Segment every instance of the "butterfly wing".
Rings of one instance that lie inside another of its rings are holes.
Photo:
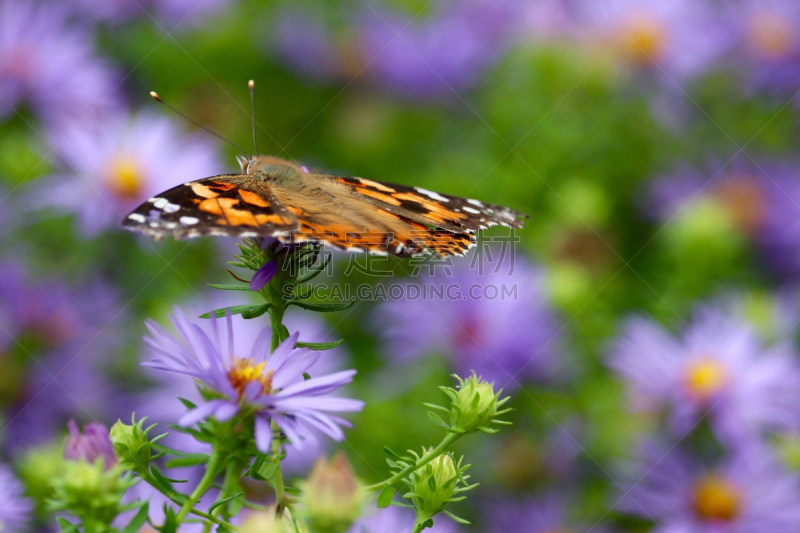
[[[187,238],[209,235],[217,235],[241,237],[271,236],[296,231],[299,227],[298,219],[277,200],[271,188],[265,183],[243,173],[215,176],[183,184],[168,190],[150,199],[138,207],[123,220],[123,228],[140,232],[157,239],[169,236],[176,238]]]
[[[340,185],[346,193],[394,214],[428,225],[454,232],[471,232],[497,225],[502,225],[514,228],[521,228],[529,216],[513,209],[480,201],[435,192],[421,188],[375,181],[362,178],[330,175],[316,175]]]
[[[331,188],[331,182],[319,179],[317,175],[305,175],[284,187],[276,187],[274,191],[278,200],[290,210],[299,221],[300,227],[296,233],[281,235],[281,240],[294,242],[321,241],[337,249],[362,251],[377,254],[389,254],[402,257],[414,256],[430,250],[442,256],[465,253],[474,243],[474,237],[469,234],[430,227],[393,213]]]

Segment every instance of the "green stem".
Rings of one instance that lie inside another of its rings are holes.
[[[176,504],[181,505],[181,501],[178,493],[172,490],[165,490],[160,482],[146,470],[139,472],[137,472],[143,481],[147,483],[165,496],[171,501]],[[235,526],[206,513],[193,508],[188,511],[197,516],[222,526],[235,529]]]
[[[281,516],[286,503],[286,495],[280,461],[278,462],[274,477],[276,494],[276,515]],[[272,443],[273,451],[273,458],[279,457],[280,453],[280,431],[276,422],[272,420],[273,439]]]
[[[191,495],[181,508],[177,516],[178,523],[180,523],[211,487],[220,470],[220,465],[223,459],[217,450],[214,450],[210,456],[206,468],[206,470],[200,482]]]
[[[401,480],[411,473],[415,471],[430,462],[442,453],[453,443],[461,437],[462,433],[449,432],[438,445],[419,459],[414,464],[410,465],[388,479],[366,487],[366,490],[370,491],[382,489],[384,486],[391,485]]]
[[[419,533],[425,529],[424,524],[415,519],[415,523],[413,528],[412,533]]]
[[[283,301],[276,302],[274,299],[270,302],[271,304],[269,311],[270,321],[272,332],[270,352],[274,352],[282,340],[282,331],[283,327],[282,322],[285,311],[285,305]]]

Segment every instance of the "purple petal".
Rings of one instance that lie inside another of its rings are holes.
[[[257,416],[255,420],[255,435],[256,447],[260,452],[265,454],[269,453],[272,437],[272,431],[269,422],[263,417]]]
[[[273,260],[270,260],[257,271],[253,276],[250,282],[250,289],[253,291],[260,291],[275,275],[278,269],[277,261]]]
[[[186,414],[179,420],[178,424],[185,427],[190,426],[199,421],[209,417],[216,409],[220,408],[223,403],[228,403],[221,400],[214,400],[197,407]]]

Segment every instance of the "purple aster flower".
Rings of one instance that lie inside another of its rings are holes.
[[[15,357],[5,357],[2,382],[0,388],[9,408],[7,421],[0,434],[10,448],[18,449],[49,438],[71,418],[99,417],[107,421],[123,414],[115,388],[110,384],[103,367],[107,362],[107,354],[116,351],[120,341],[120,326],[125,317],[117,304],[115,292],[98,280],[87,286],[69,287],[56,280],[41,279],[34,283],[27,279],[24,269],[19,263],[4,263],[0,269],[0,347],[7,353],[14,353]]]
[[[400,93],[415,97],[451,96],[453,90],[459,91],[473,86],[496,60],[508,45],[521,11],[519,4],[507,1],[469,0],[460,2],[441,3],[438,10],[427,18],[413,19],[409,16],[384,9],[366,10],[361,31],[361,53],[365,63],[369,64],[369,73],[381,84]]]
[[[485,510],[486,523],[491,525],[489,531],[496,533],[514,531],[520,533],[546,533],[580,531],[591,531],[597,533],[603,533],[606,529],[597,525],[575,525],[570,518],[563,498],[558,496],[550,496],[548,497],[516,501],[508,500],[488,505]]]
[[[757,438],[765,429],[796,427],[800,419],[800,373],[791,344],[784,342],[765,349],[752,326],[743,317],[717,306],[700,306],[695,312],[689,325],[678,336],[673,336],[652,320],[639,317],[628,320],[613,345],[608,364],[628,383],[636,409],[669,408],[672,431],[683,437],[704,415],[708,415],[712,427],[720,438],[728,442],[739,443]]]
[[[493,249],[497,254],[475,254],[471,264],[465,260],[452,268],[452,276],[427,274],[404,286],[405,299],[387,302],[378,309],[376,326],[385,337],[389,354],[403,362],[431,354],[446,354],[460,375],[467,375],[473,370],[486,381],[494,382],[497,388],[510,389],[529,379],[554,378],[558,361],[558,322],[545,297],[542,269],[528,263],[524,258]],[[491,263],[480,263],[487,256]]]
[[[728,22],[737,34],[738,42],[734,61],[751,71],[755,88],[772,90],[785,93],[795,93],[800,86],[800,4],[791,0],[742,0],[729,5]]]
[[[143,365],[194,377],[207,387],[225,397],[203,403],[182,417],[179,424],[188,426],[212,416],[221,421],[228,421],[244,409],[255,413],[255,438],[257,448],[264,453],[268,453],[272,435],[269,421],[274,421],[294,446],[301,447],[304,440],[315,440],[313,428],[336,440],[342,440],[344,435],[340,426],[348,427],[350,423],[328,412],[359,411],[364,402],[327,395],[351,381],[355,371],[350,370],[304,380],[302,375],[311,368],[320,355],[308,349],[295,347],[300,332],[292,335],[277,348],[273,354],[269,354],[270,328],[265,328],[253,344],[248,358],[236,355],[231,316],[226,318],[222,337],[217,319],[210,319],[212,333],[211,337],[177,310],[171,319],[188,347],[175,339],[156,323],[148,320],[147,325],[152,337],[145,337],[145,342],[158,352],[158,357]]]
[[[610,50],[626,63],[653,71],[660,76],[682,80],[702,73],[735,45],[735,35],[709,3],[690,0],[608,0],[600,2],[593,0],[581,0],[577,5],[578,16],[584,28],[583,37],[603,46],[602,53]]]
[[[664,221],[690,212],[696,206],[710,203],[724,215],[732,227],[742,234],[751,237],[760,247],[763,259],[769,268],[781,274],[794,276],[800,273],[800,175],[800,166],[790,162],[775,162],[771,161],[758,163],[738,159],[724,167],[717,163],[708,166],[707,170],[699,170],[684,166],[671,173],[659,177],[652,181],[649,195],[643,210]]]
[[[116,115],[103,121],[95,121],[67,134],[58,146],[58,153],[65,164],[64,173],[52,177],[36,190],[37,195],[46,198],[38,204],[52,205],[77,213],[82,231],[89,236],[109,227],[118,227],[123,217],[134,208],[156,194],[175,185],[217,173],[221,170],[213,145],[207,137],[196,134],[183,134],[171,118],[147,113],[133,117]]]
[[[22,0],[5,0],[0,7],[0,118],[6,118],[24,102],[30,103],[37,114],[48,121],[70,117],[82,120],[95,109],[108,109],[117,104],[115,76],[105,62],[94,54],[91,34],[81,27],[68,24],[68,13],[62,4]]]
[[[348,533],[395,533],[399,531],[412,531],[415,521],[414,510],[393,506],[382,509],[372,509],[367,512],[365,517],[358,520],[350,529]],[[455,522],[443,515],[437,515],[434,519],[434,526],[426,531],[433,533],[457,533],[459,529]]]
[[[29,500],[24,497],[24,489],[22,485],[9,468],[4,465],[0,465],[0,501],[2,501],[2,505],[0,505],[0,528],[5,533],[22,533],[29,530],[27,526],[32,513],[33,507]]]
[[[333,34],[333,29],[322,16],[322,11],[305,9],[295,6],[286,4],[278,8],[274,18],[273,30],[271,34],[272,47],[279,58],[301,76],[315,80],[337,79],[345,70],[345,60]]]
[[[675,533],[746,533],[758,531],[777,533],[792,533],[800,530],[800,486],[797,476],[788,474],[774,462],[765,448],[756,448],[711,466],[700,463],[676,450],[665,452],[652,444],[645,448],[640,464],[634,466],[628,476],[631,482],[623,486],[625,493],[617,506],[620,510],[658,523],[656,531]]]
[[[198,405],[202,399],[193,381],[180,374],[150,371],[147,376],[155,381],[155,387],[138,397],[133,410],[138,416],[148,416],[148,420],[165,426],[176,423],[185,413],[185,408],[178,398],[184,398]],[[288,311],[284,318],[284,323],[290,331],[301,331],[301,340],[308,342],[328,342],[335,340],[330,329],[317,314]],[[283,470],[289,474],[306,474],[314,464],[315,459],[327,451],[326,443],[321,439],[304,443],[300,449],[289,443],[285,449],[286,457],[283,462]],[[349,355],[343,346],[319,352],[319,358],[307,371],[311,377],[323,376],[344,370]],[[247,320],[238,315],[231,317],[236,344],[246,353],[251,350],[263,329],[263,322],[259,320]],[[214,291],[208,300],[201,303],[196,301],[188,305],[190,316],[197,316],[210,310],[240,303],[230,299],[230,294]],[[171,431],[165,442],[169,446],[191,453],[209,453],[209,447],[182,433]]]
[[[231,2],[229,0],[108,0],[70,0],[74,8],[81,16],[105,22],[111,24],[119,24],[134,18],[141,18],[150,22],[152,16],[156,19],[152,23],[160,26],[167,25],[164,29],[170,31],[194,25],[211,15],[216,14],[225,6]]]
[[[66,460],[76,461],[83,460],[89,463],[93,463],[98,459],[102,459],[105,469],[109,469],[118,463],[108,429],[101,424],[94,422],[86,424],[82,435],[79,429],[78,425],[74,420],[70,420],[68,427],[69,434],[65,442],[64,456]]]

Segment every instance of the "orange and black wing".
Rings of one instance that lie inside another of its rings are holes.
[[[257,237],[274,236],[298,230],[299,222],[292,212],[279,202],[268,185],[247,175],[230,174],[211,177],[183,184],[168,190],[150,199],[135,209],[122,222],[123,227],[159,239],[169,235],[175,238],[187,238],[209,235],[218,235],[240,237]]]
[[[341,185],[350,194],[394,214],[437,228],[454,232],[473,232],[493,226],[500,225],[516,228],[521,228],[530,216],[509,208],[484,202],[431,191],[422,188],[381,182],[354,177],[322,175]]]

